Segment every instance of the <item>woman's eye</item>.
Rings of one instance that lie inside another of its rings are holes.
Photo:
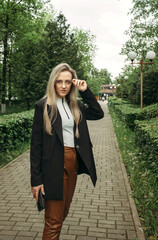
[[[71,84],[71,80],[66,80],[65,83],[67,84]]]

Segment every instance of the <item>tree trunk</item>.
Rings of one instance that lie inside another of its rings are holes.
[[[9,17],[7,14],[6,19],[6,23],[5,25],[6,33],[4,37],[3,43],[4,47],[3,65],[2,76],[2,113],[5,113],[6,111],[6,100],[5,102],[6,94],[6,83],[7,67],[7,61],[8,49],[7,51],[8,43],[8,27]]]
[[[9,85],[8,87],[8,91],[9,95],[8,93],[9,101],[9,106],[11,106],[11,66],[9,63],[9,78],[8,85]]]
[[[27,99],[27,109],[29,112],[30,108],[30,99]]]

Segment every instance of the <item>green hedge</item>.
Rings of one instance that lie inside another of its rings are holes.
[[[153,171],[158,173],[158,103],[143,108],[142,110],[137,106],[124,102],[121,105],[121,99],[110,97],[108,103],[110,108],[111,106],[122,121],[129,127],[133,130],[135,131],[135,135],[136,143],[139,146],[145,162]]]
[[[31,134],[32,128],[33,118],[34,110],[29,110],[31,111],[20,112],[22,113],[17,113],[6,115],[0,117],[0,137],[1,135],[0,142],[0,150],[1,152],[5,152],[15,149],[18,144],[29,140]]]
[[[143,110],[142,110],[138,107],[134,105],[128,103],[128,105],[125,100],[122,105],[121,103],[121,99],[117,99],[112,97],[110,98],[109,99],[109,106],[112,106],[121,119],[122,120],[131,128],[134,129],[135,125],[134,121],[137,120],[143,120],[153,118],[157,116],[158,116],[158,103],[156,104],[151,105],[143,108]]]
[[[116,105],[121,105],[122,100],[120,99],[122,98],[113,97],[109,97],[108,100],[108,104],[113,107]],[[123,100],[123,104],[128,104],[130,103],[125,100]]]
[[[148,120],[142,121],[135,120],[135,141],[138,146],[141,147],[141,152],[142,152],[145,159],[144,159],[148,165],[154,172],[158,173],[158,117]]]

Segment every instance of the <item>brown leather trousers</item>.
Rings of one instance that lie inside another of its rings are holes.
[[[76,154],[75,148],[68,147],[64,147],[64,157],[64,168],[63,189],[63,200],[45,200],[45,224],[43,234],[43,240],[59,240],[59,237],[61,230],[63,222],[67,216],[69,211],[70,206],[75,189],[77,178],[77,167],[78,169]]]

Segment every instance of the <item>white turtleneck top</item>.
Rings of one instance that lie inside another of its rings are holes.
[[[62,128],[63,136],[64,146],[73,147],[74,147],[74,133],[73,129],[74,125],[74,120],[72,114],[65,98],[58,98],[57,101],[57,105],[59,112],[61,116],[62,122]]]

